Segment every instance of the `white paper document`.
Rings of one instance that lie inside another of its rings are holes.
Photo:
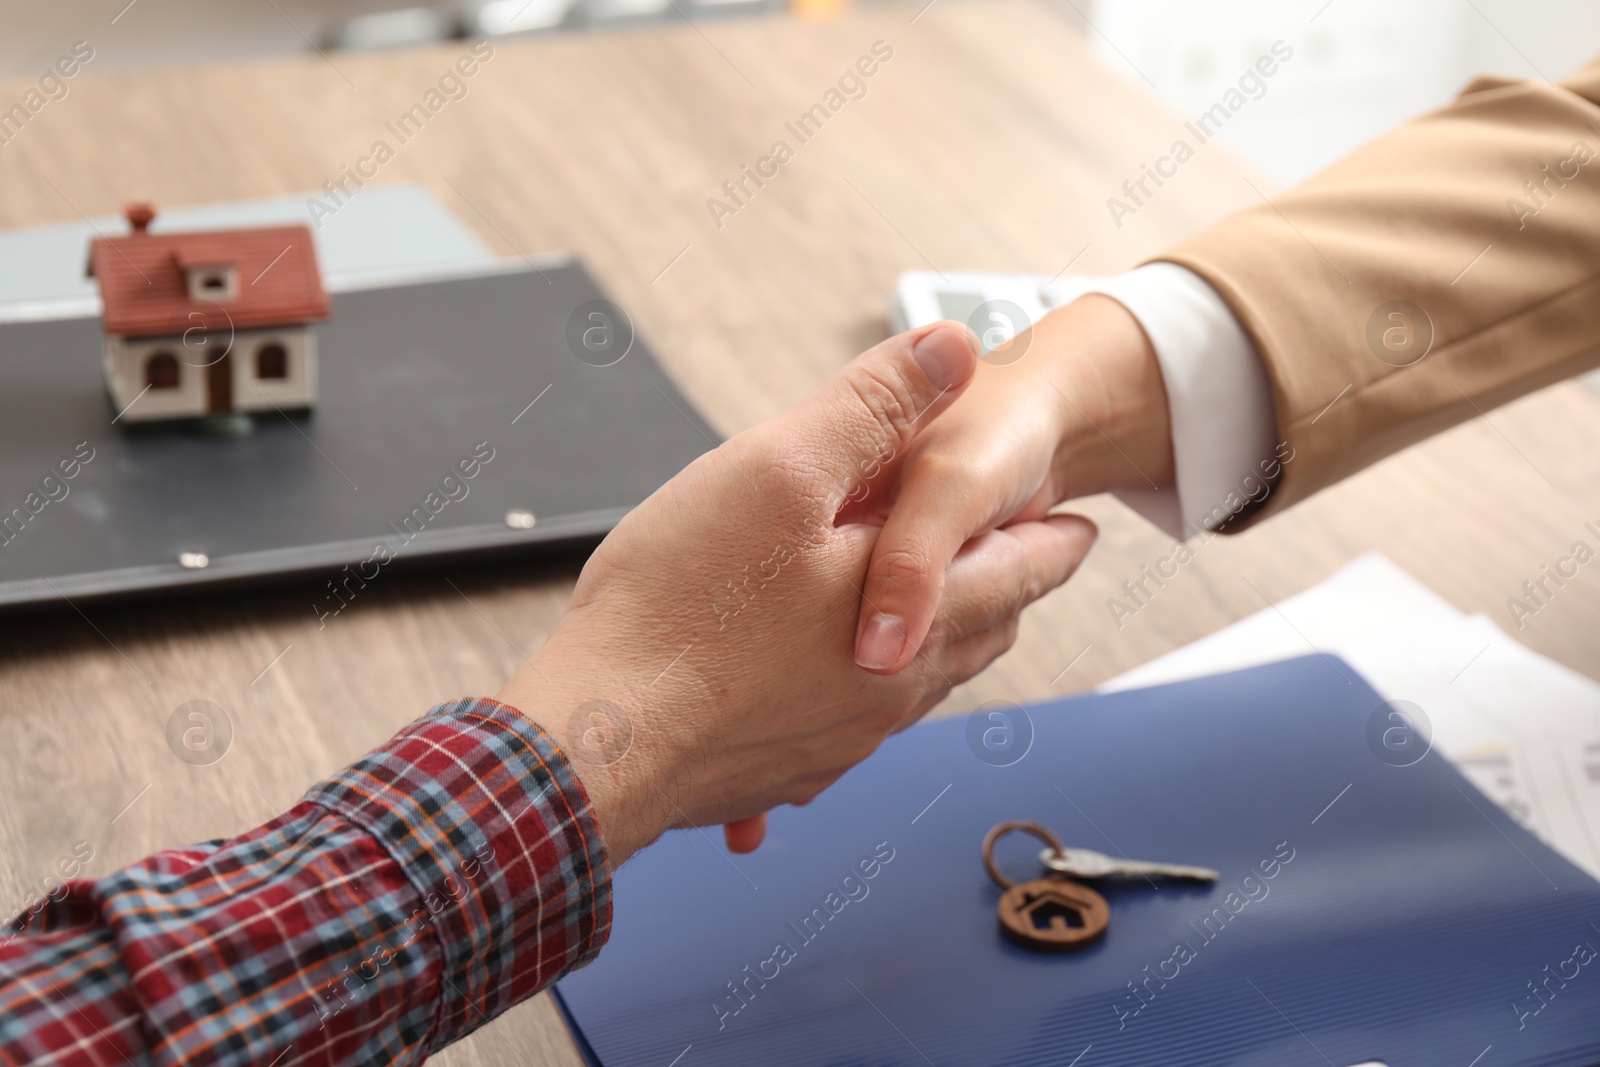
[[[1579,867],[1600,879],[1600,684],[1525,648],[1484,616],[1463,614],[1379,553],[1362,555],[1317,586],[1114,679],[1100,688],[1111,691],[1181,680],[1317,652],[1338,656],[1363,676],[1386,700],[1406,700],[1422,709],[1431,724],[1433,749],[1453,762],[1486,796]]]

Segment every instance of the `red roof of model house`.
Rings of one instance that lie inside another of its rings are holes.
[[[106,333],[132,338],[177,335],[194,328],[213,331],[289,326],[330,318],[332,308],[323,288],[310,230],[302,225],[181,233],[150,234],[147,229],[155,210],[143,204],[126,208],[131,234],[91,241],[88,274],[98,279],[103,305],[103,327]],[[212,299],[192,299],[188,272],[207,268],[231,271],[233,294]]]

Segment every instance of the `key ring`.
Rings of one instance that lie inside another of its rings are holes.
[[[1106,900],[1089,888],[1049,869],[1042,876],[1023,882],[1014,882],[1001,870],[994,856],[994,847],[1000,838],[1015,831],[1030,834],[1049,846],[1051,856],[1063,853],[1062,843],[1050,829],[1035,822],[1018,820],[999,823],[986,834],[982,847],[982,861],[990,877],[1004,890],[996,906],[1002,932],[1007,938],[1032,950],[1065,951],[1080,948],[1097,940],[1109,925],[1110,913]]]
[[[1046,843],[1056,856],[1063,852],[1064,846],[1057,836],[1048,828],[1038,823],[1024,820],[1012,820],[995,825],[986,835],[982,845],[982,860],[987,873],[1001,888],[1009,890],[1018,883],[1008,878],[1000,868],[993,855],[994,847],[1000,838],[1013,832],[1025,832]]]

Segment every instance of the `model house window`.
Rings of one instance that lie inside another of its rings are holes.
[[[225,265],[185,267],[187,289],[191,300],[217,302],[231,301],[239,297],[236,268]]]
[[[168,389],[177,388],[179,384],[179,367],[176,358],[168,352],[158,352],[149,356],[145,365],[145,375],[148,389]]]
[[[258,349],[256,356],[257,379],[285,379],[288,375],[286,350],[281,344],[269,343]]]

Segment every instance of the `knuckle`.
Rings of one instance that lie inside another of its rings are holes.
[[[960,685],[970,680],[983,670],[991,657],[984,657],[971,650],[963,650],[962,654],[951,656],[944,666],[944,672],[949,684]]]
[[[998,628],[993,658],[997,657],[1012,649],[1017,641],[1020,629],[1020,619],[1014,615]]]
[[[996,625],[981,637],[974,637],[970,646],[964,650],[950,677],[959,683],[970,679],[989,667],[993,662],[1012,649],[1018,636],[1018,623],[1013,619]]]
[[[882,549],[874,558],[870,576],[874,583],[901,588],[920,586],[929,580],[933,570],[929,552],[923,547],[912,542],[901,542]]]
[[[975,592],[954,608],[946,626],[942,628],[941,637],[945,644],[950,644],[985,630],[1002,620],[1010,610],[1008,597],[1005,593],[989,588]]]
[[[822,791],[821,783],[808,779],[791,783],[780,794],[783,803],[794,805],[802,805],[808,803]]]
[[[1014,622],[1027,602],[1021,589],[1015,586],[997,591],[992,602],[990,615],[987,620],[991,626]]]
[[[986,669],[1015,646],[1020,630],[1019,619],[1014,616],[996,624],[980,636],[973,636],[967,668],[968,677],[974,676]]]
[[[909,450],[900,471],[901,497],[916,496],[924,504],[934,497],[938,500],[942,511],[964,512],[974,497],[981,496],[981,487],[984,483],[981,469],[955,450],[960,446],[936,439],[938,422],[927,425]]]
[[[827,484],[827,474],[820,467],[800,455],[780,451],[758,459],[758,482],[763,488],[763,495],[768,503],[786,503],[824,497]]]
[[[760,507],[766,515],[782,519],[787,517],[804,518],[827,508],[833,481],[826,469],[798,447],[769,444],[752,450],[749,458],[741,463],[752,471]]]
[[[1004,588],[1001,610],[997,615],[1013,619],[1044,592],[1044,578],[1040,570],[1029,557],[1015,538],[1005,537],[1002,560],[1010,580],[1003,583]]]
[[[916,391],[904,375],[891,368],[882,368],[869,365],[858,365],[849,376],[852,391],[880,438],[892,447],[896,446],[917,415],[915,400]]]
[[[1042,596],[1046,590],[1045,583],[1042,576],[1031,569],[1017,585],[1010,602],[1010,616],[1015,619],[1026,608]]]
[[[982,453],[974,454],[969,445],[965,447],[934,429],[930,428],[927,445],[920,448],[908,460],[908,464],[914,465],[918,474],[933,484],[944,486],[956,486],[971,480],[980,480],[988,474]],[[937,420],[931,427],[939,427]]]
[[[875,720],[872,730],[850,738],[839,746],[838,757],[843,761],[843,766],[839,773],[848,768],[853,767],[872,755],[892,728],[892,719]]]

